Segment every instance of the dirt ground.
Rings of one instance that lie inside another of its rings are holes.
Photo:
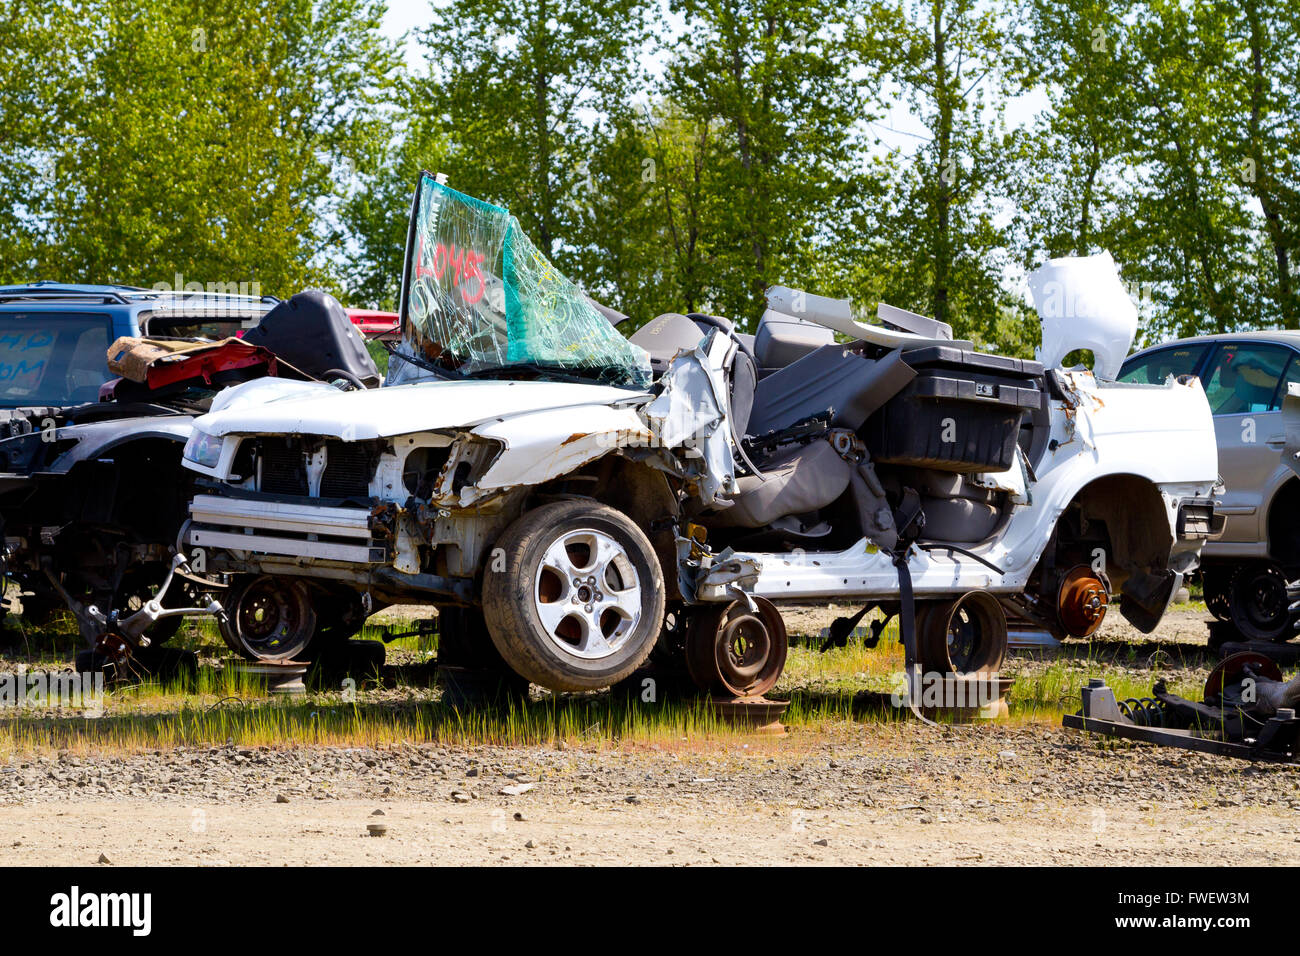
[[[1202,864],[1294,864],[1300,861],[1300,768],[1266,766],[1124,742],[1104,742],[1045,724],[945,726],[863,720],[820,731],[800,726],[784,736],[751,735],[715,741],[683,739],[673,744],[451,748],[415,743],[381,749],[204,747],[90,758],[61,751],[0,761],[0,843],[10,864],[152,865],[295,864],[611,864],[633,865],[954,863],[976,865],[1067,863]],[[1204,639],[1204,616],[1179,611],[1155,638],[1191,644]],[[1138,636],[1109,621],[1106,641]],[[387,825],[382,838],[367,836],[371,824]]]
[[[1300,771],[1130,745],[1108,748],[1066,731],[988,727],[934,728],[895,724],[827,738],[803,733],[710,749],[628,752],[491,747],[462,752],[418,746],[372,751],[211,749],[93,760],[62,755],[0,770],[0,843],[10,864],[95,864],[103,854],[110,865],[600,863],[673,865],[783,863],[808,864],[924,863],[1017,864],[1068,863],[1211,864],[1300,862]],[[367,837],[367,824],[388,825],[382,838]]]

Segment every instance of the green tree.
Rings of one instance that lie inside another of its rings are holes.
[[[901,89],[903,101],[926,132],[909,155],[896,148],[884,160],[893,170],[893,181],[879,208],[861,212],[857,231],[870,231],[875,245],[874,255],[863,257],[875,274],[858,278],[859,287],[890,302],[951,324],[958,335],[1023,351],[1030,336],[1027,317],[1002,281],[1013,260],[1010,229],[1004,221],[1009,189],[1006,173],[1020,149],[1017,135],[1007,131],[1001,117],[1008,93],[1008,28],[995,6],[973,0],[904,1],[873,6],[874,21],[887,42],[882,68]]]
[[[593,294],[631,316],[634,326],[665,311],[690,312],[707,308],[710,285],[710,238],[704,217],[707,197],[706,168],[712,155],[713,139],[710,124],[685,115],[672,102],[662,101],[617,113],[597,129],[589,166],[591,178],[578,192],[574,240],[576,244],[575,268]]]
[[[53,64],[76,62],[86,56],[89,31],[73,9],[65,5],[52,5],[33,0],[9,0],[0,23],[0,52],[5,62],[0,74],[0,282],[29,278],[49,224],[48,215],[55,188],[57,155],[54,147],[61,139],[60,117],[67,114],[67,103],[78,94],[76,85],[65,69],[51,69]]]
[[[1021,188],[1017,200],[1023,237],[1020,247],[1027,267],[1050,257],[1092,254],[1110,246],[1114,239],[1107,229],[1122,198],[1124,184],[1118,174],[1125,161],[1127,142],[1122,122],[1116,122],[1127,108],[1124,68],[1116,50],[1127,30],[1122,17],[1130,5],[1119,0],[1051,0],[1027,6],[1027,29],[1019,35],[1013,69],[1024,91],[1046,90],[1050,104],[1030,135],[1021,140],[1023,149],[1014,175]]]
[[[807,255],[825,236],[830,215],[851,181],[860,125],[867,113],[861,78],[853,75],[853,58],[848,54],[860,36],[852,7],[823,0],[672,0],[670,7],[685,23],[673,48],[665,86],[668,96],[688,121],[695,142],[701,142],[697,204],[701,234],[707,239],[707,283],[704,294],[708,307],[751,324],[762,313],[765,289],[774,283],[799,284],[806,273]],[[676,239],[686,238],[679,227]]]
[[[444,168],[447,145],[441,133],[431,128],[426,117],[408,109],[380,141],[362,155],[357,171],[358,181],[339,214],[349,244],[344,269],[349,294],[353,302],[375,308],[395,310],[398,304],[408,226],[414,186],[422,169],[437,173]]]
[[[1297,96],[1296,3],[1224,5],[1205,0],[1190,3],[1151,0],[1135,6],[1098,0],[1037,0],[1032,6],[1023,77],[1046,85],[1053,106],[1035,140],[1027,193],[1023,198],[1026,261],[1046,255],[1111,249],[1130,285],[1142,289],[1150,322],[1143,335],[1188,334],[1273,324],[1297,325],[1294,266],[1297,237]]]
[[[1233,112],[1228,90],[1215,79],[1232,50],[1224,19],[1210,3],[1183,5],[1167,0],[1156,0],[1137,10],[1126,45],[1119,50],[1132,103],[1122,124],[1126,138],[1127,177],[1133,187],[1120,212],[1116,242],[1125,260],[1132,263],[1132,279],[1150,287],[1159,312],[1154,330],[1189,334],[1234,328],[1255,311],[1250,278],[1256,254],[1251,218],[1238,176],[1224,167],[1220,140],[1225,134],[1224,120]]]
[[[574,193],[591,178],[592,117],[602,115],[624,100],[637,76],[632,57],[644,35],[643,0],[538,0],[524,4],[503,0],[456,0],[432,10],[433,24],[422,33],[429,69],[415,84],[411,108],[423,111],[431,127],[444,133],[448,148],[441,165],[453,188],[508,207],[545,254],[567,269],[572,253],[563,244],[572,222]]]
[[[1300,328],[1300,290],[1296,272],[1300,267],[1300,121],[1300,4],[1294,0],[1275,0],[1266,4],[1256,0],[1242,0],[1234,17],[1243,53],[1230,61],[1243,134],[1237,157],[1239,174],[1248,192],[1259,203],[1271,258],[1265,293],[1274,303],[1274,315],[1268,317],[1291,329]]]
[[[343,239],[331,220],[357,154],[374,135],[387,82],[397,63],[395,49],[380,34],[381,3],[364,0],[74,0],[69,16],[91,39],[80,57],[54,57],[55,44],[41,54],[41,69],[60,78],[53,134],[42,144],[53,175],[48,202],[40,213],[42,239],[28,262],[8,262],[14,278],[55,277],[66,280],[171,283],[175,277],[232,288],[257,282],[263,291],[286,294],[307,283],[331,285]]]

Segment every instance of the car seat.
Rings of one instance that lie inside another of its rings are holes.
[[[1226,389],[1231,389],[1231,394],[1214,410],[1216,414],[1229,413],[1246,413],[1266,410],[1270,407],[1277,384],[1277,376],[1271,373],[1256,360],[1246,357],[1239,362],[1229,361],[1221,366],[1219,372],[1219,384]]]

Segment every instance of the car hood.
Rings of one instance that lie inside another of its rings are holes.
[[[312,434],[359,440],[446,429],[467,428],[527,412],[586,405],[609,405],[644,402],[651,396],[638,391],[598,385],[536,381],[439,381],[344,392],[329,384],[264,378],[225,391],[218,396],[210,412],[195,421],[198,428],[211,434]]]

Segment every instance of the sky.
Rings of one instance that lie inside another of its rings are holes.
[[[430,0],[388,0],[388,7],[383,20],[384,33],[389,37],[395,39],[403,34],[424,26],[429,22]],[[415,66],[420,62],[415,42],[410,41],[407,48],[407,59],[409,64]]]

